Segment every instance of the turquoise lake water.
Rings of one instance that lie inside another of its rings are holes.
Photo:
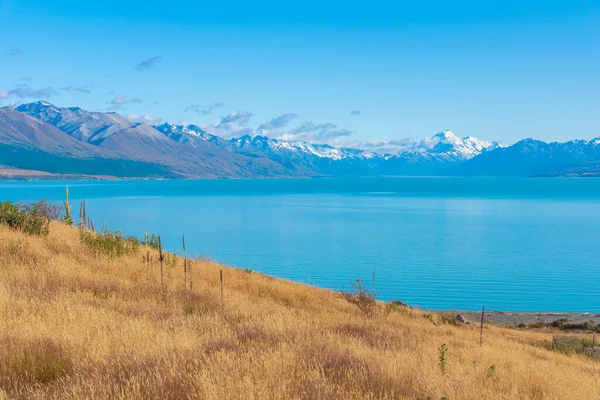
[[[571,178],[476,178],[378,178],[370,179],[245,180],[60,182],[0,182],[0,200],[29,200],[41,198],[63,201],[65,184],[69,185],[74,210],[78,210],[78,202],[86,197],[88,212],[97,226],[103,221],[111,228],[142,237],[145,230],[161,235],[167,249],[180,252],[181,235],[185,234],[189,252],[209,257],[223,263],[297,281],[334,289],[348,288],[353,279],[362,279],[370,285],[373,268],[377,267],[375,286],[381,299],[397,299],[424,309],[480,309],[483,304],[487,310],[600,312],[600,180]]]

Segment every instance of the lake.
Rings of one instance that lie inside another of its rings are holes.
[[[371,179],[276,179],[254,180],[18,182],[0,182],[0,200],[64,200],[64,185],[69,185],[73,210],[78,210],[80,200],[86,198],[89,215],[98,227],[103,220],[110,227],[142,238],[144,231],[161,235],[167,250],[181,252],[181,235],[185,234],[189,254],[203,255],[226,264],[296,281],[333,289],[349,288],[351,281],[362,278],[370,288],[372,272],[376,266],[375,286],[380,300],[398,299],[424,309],[478,309],[515,311],[600,312],[600,179],[588,178],[375,178]]]

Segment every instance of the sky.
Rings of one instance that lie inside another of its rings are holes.
[[[248,1],[208,2],[184,0],[156,1],[0,0],[0,104],[9,106],[43,99],[59,106],[78,106],[87,110],[119,112],[133,120],[151,122],[194,123],[223,136],[268,132],[272,137],[347,145],[419,139],[449,128],[460,137],[469,136],[509,144],[528,137],[549,141],[597,138],[600,115],[600,1],[452,1],[389,2],[315,1]]]

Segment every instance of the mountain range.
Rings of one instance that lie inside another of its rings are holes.
[[[600,175],[600,138],[589,141],[575,140],[563,143],[548,143],[531,139],[526,139],[507,147],[470,137],[460,138],[450,131],[440,132],[420,142],[412,142],[401,151],[394,153],[382,153],[353,148],[334,147],[329,145],[279,140],[259,135],[227,139],[210,134],[195,125],[177,125],[167,123],[155,126],[132,122],[118,113],[90,112],[77,107],[64,108],[42,101],[11,107],[0,108],[0,170],[13,169],[42,172],[58,175],[78,175],[123,178],[212,178],[374,176],[533,176],[556,175]]]

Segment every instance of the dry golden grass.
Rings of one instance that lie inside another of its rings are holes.
[[[93,254],[80,242],[77,230],[55,222],[48,237],[31,237],[0,227],[0,398],[44,399],[48,398],[183,399],[191,398],[308,399],[418,398],[477,399],[600,399],[600,363],[582,356],[557,354],[534,345],[551,337],[548,333],[524,332],[486,326],[483,346],[479,347],[479,328],[434,324],[419,311],[393,311],[386,317],[366,318],[358,309],[330,291],[224,267],[224,306],[221,310],[219,265],[205,261],[192,261],[193,292],[183,292],[183,260],[174,259],[165,266],[166,300],[162,301],[158,263],[152,263],[149,281],[143,258],[147,249],[118,259]],[[444,343],[448,347],[445,375],[441,373],[438,348]]]

